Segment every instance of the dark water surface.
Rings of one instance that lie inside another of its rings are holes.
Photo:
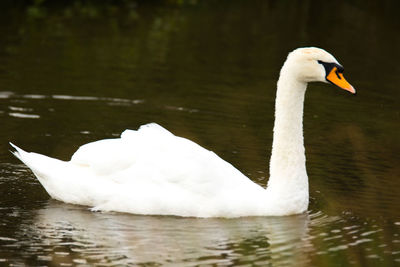
[[[400,260],[400,78],[400,41],[398,12],[400,5],[397,1],[356,1],[188,1],[150,2],[110,1],[100,5],[68,1],[34,6],[22,1],[1,3],[0,27],[0,266],[46,265],[57,266],[85,265],[194,266],[198,265],[309,266],[400,266]],[[310,45],[322,47],[334,54],[346,69],[345,76],[359,92],[356,97],[326,84],[311,84],[306,96],[304,126],[311,201],[308,213],[296,216],[270,218],[200,219],[90,212],[86,207],[68,205],[52,200],[29,171],[9,153],[8,140],[28,150],[67,160],[79,146],[90,141],[117,136],[126,128],[135,129],[143,123],[157,122],[178,135],[186,137],[215,152],[264,187],[268,180],[268,164],[272,139],[273,113],[276,84],[280,68],[288,52],[297,47]]]

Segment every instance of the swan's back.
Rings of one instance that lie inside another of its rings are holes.
[[[137,131],[133,130],[126,130],[121,134],[121,138],[102,140],[83,145],[77,151],[71,158],[71,163],[89,168],[98,176],[109,177],[118,182],[128,183],[132,182],[135,183],[139,181],[171,184],[179,183],[181,185],[193,186],[193,190],[197,192],[194,185],[199,186],[218,182],[222,183],[242,178],[227,177],[227,170],[232,169],[231,174],[236,177],[239,172],[230,164],[220,158],[213,152],[205,149],[190,140],[176,136],[160,126],[153,123],[142,126]],[[222,175],[218,175],[220,171]]]
[[[242,216],[259,208],[259,197],[264,195],[265,189],[251,181],[229,163],[223,160],[213,152],[203,148],[190,140],[176,136],[155,123],[142,126],[137,130],[127,130],[123,132],[120,138],[100,140],[81,146],[72,157],[70,162],[64,162],[36,154],[35,159],[29,160],[33,153],[19,152],[19,157],[29,166],[52,197],[68,203],[81,204],[91,206],[98,210],[108,210],[144,214],[157,214],[206,217],[215,216]],[[41,157],[54,160],[53,169],[47,161],[45,170],[38,170],[35,166],[40,165]],[[243,206],[242,210],[238,211],[238,207]],[[232,214],[239,212],[243,214]]]

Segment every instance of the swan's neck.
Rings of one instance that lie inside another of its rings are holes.
[[[283,66],[278,83],[275,107],[275,120],[273,138],[272,153],[270,163],[270,177],[267,190],[270,195],[274,195],[282,201],[281,205],[292,205],[284,202],[299,202],[295,205],[302,206],[295,208],[302,209],[307,208],[308,204],[308,179],[305,164],[305,152],[303,138],[303,109],[304,99],[307,83],[296,80],[288,69]]]

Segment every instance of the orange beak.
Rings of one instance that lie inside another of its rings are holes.
[[[353,86],[348,83],[344,77],[342,73],[337,70],[337,67],[333,67],[329,74],[326,76],[326,80],[327,80],[333,84],[349,92],[355,95],[356,91]]]

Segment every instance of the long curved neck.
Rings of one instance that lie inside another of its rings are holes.
[[[275,107],[275,120],[273,136],[272,154],[270,161],[270,177],[267,190],[270,194],[279,197],[284,203],[286,198],[289,202],[296,201],[300,201],[301,210],[308,207],[308,179],[305,164],[305,153],[303,137],[303,111],[304,99],[307,83],[297,81],[293,76],[289,69],[284,66],[281,71],[280,77],[277,86],[277,91]]]

